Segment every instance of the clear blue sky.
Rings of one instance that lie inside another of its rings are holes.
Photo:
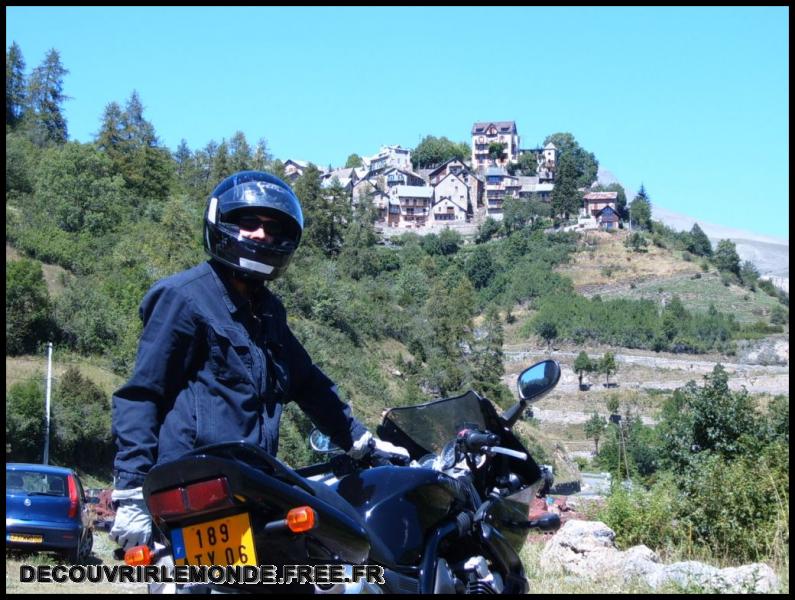
[[[469,142],[473,121],[516,120],[522,147],[532,147],[554,132],[569,132],[633,193],[643,183],[655,205],[714,223],[788,239],[789,151],[789,7],[665,8],[504,7],[498,8],[139,7],[7,7],[6,46],[18,42],[30,72],[52,47],[58,49],[67,70],[63,92],[72,97],[64,106],[71,140],[90,141],[98,129],[103,108],[112,100],[123,104],[135,88],[162,142],[174,150],[183,137],[194,150],[243,130],[252,145],[263,136],[277,159],[297,158],[341,167],[349,153],[374,154],[383,143],[412,147],[426,134]]]

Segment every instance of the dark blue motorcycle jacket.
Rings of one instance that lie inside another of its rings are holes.
[[[211,261],[156,282],[139,305],[143,328],[132,378],[112,395],[112,431],[117,450],[114,466],[116,490],[140,487],[151,466],[178,458],[194,448],[218,442],[243,441],[258,445],[275,456],[278,448],[280,421],[284,405],[293,399],[321,431],[345,450],[367,430],[340,398],[333,382],[317,367],[288,327],[284,305],[264,286],[256,303],[250,303],[232,287],[227,270]]]

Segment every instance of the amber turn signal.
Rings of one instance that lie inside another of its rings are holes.
[[[293,533],[300,533],[308,531],[314,528],[317,523],[317,514],[310,506],[304,506],[291,509],[288,513],[286,519],[288,527]]]
[[[139,545],[131,548],[125,552],[124,560],[127,565],[132,566],[147,566],[151,564],[153,555],[149,547],[145,545]]]

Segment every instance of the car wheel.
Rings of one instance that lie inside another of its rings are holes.
[[[72,549],[65,552],[64,556],[66,560],[69,564],[80,564],[80,542],[77,543],[79,544]]]
[[[89,559],[92,553],[93,547],[93,541],[94,537],[93,534],[93,530],[89,529],[86,536],[85,542],[82,553],[81,560],[85,560]]]
[[[91,555],[93,547],[93,531],[87,530],[77,546],[66,553],[67,560],[72,564],[84,564]]]

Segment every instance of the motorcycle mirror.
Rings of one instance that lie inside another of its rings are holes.
[[[522,371],[516,380],[520,399],[518,403],[503,413],[502,417],[509,426],[513,426],[520,416],[528,402],[538,400],[555,387],[560,379],[561,371],[559,364],[553,360],[546,360],[535,364]]]
[[[342,449],[335,445],[328,436],[324,434],[317,428],[312,429],[309,439],[312,449],[320,453],[339,453],[343,452]]]
[[[561,374],[561,370],[559,364],[553,360],[545,360],[525,369],[519,376],[517,380],[517,384],[520,398],[526,401],[536,400],[553,389],[557,384]]]

